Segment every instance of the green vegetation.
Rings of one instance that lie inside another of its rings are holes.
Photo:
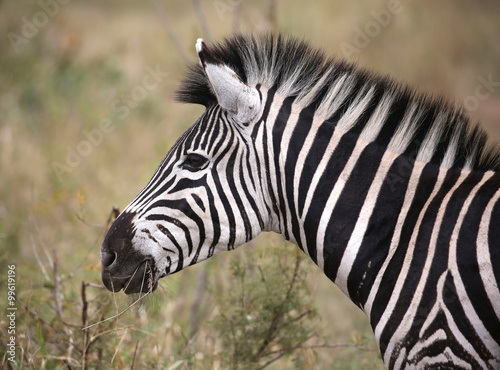
[[[16,265],[16,363],[0,356],[0,367],[44,369],[84,368],[209,369],[215,368],[326,369],[383,368],[368,321],[309,260],[275,235],[266,234],[239,250],[216,257],[163,280],[159,292],[139,299],[105,291],[100,280],[100,247],[113,207],[123,208],[142,189],[173,142],[197,117],[203,108],[176,104],[171,96],[185,70],[184,63],[165,27],[162,8],[166,13],[187,56],[194,59],[194,42],[204,34],[192,2],[181,1],[143,2],[131,1],[39,2],[7,0],[0,2],[0,199],[0,354],[9,342],[7,308],[7,266]],[[346,43],[359,49],[346,56],[380,72],[389,73],[433,93],[443,93],[458,101],[474,95],[480,76],[500,81],[498,3],[493,1],[415,2],[400,0],[401,10],[382,23],[362,48],[355,45],[355,35],[388,8],[388,1],[339,2],[331,1],[277,1],[274,12],[269,11],[270,0],[240,1],[201,1],[214,39],[229,35],[236,26],[248,31],[276,29],[302,37],[342,58]],[[488,98],[478,100],[478,107],[470,112],[474,119],[482,119],[493,134],[499,136],[498,113],[500,88],[496,84]]]

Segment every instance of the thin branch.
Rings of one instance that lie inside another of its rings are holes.
[[[150,288],[144,295],[140,295],[142,294],[142,287],[144,283],[144,279],[147,269],[147,264],[145,268],[145,269],[141,286],[141,293],[139,296],[139,298],[132,303],[122,311],[106,319],[102,320],[98,322],[82,328],[82,330],[85,330],[89,328],[105,322],[111,320],[120,316],[136,304],[145,297],[151,293],[152,293],[152,286],[150,286]],[[132,276],[134,276],[136,272],[139,267],[134,271],[134,272]],[[110,279],[111,283],[112,283],[113,279]],[[128,286],[128,283],[125,289],[125,291]],[[116,304],[116,308],[118,309],[118,307]],[[115,305],[116,303],[116,298],[115,300]],[[129,283],[130,285],[130,280]]]
[[[121,338],[117,346],[114,354],[111,360],[111,364],[113,364],[115,358],[125,337],[128,331],[128,329],[126,329]]]
[[[299,250],[297,249],[295,265],[293,275],[287,290],[285,297],[282,302],[279,308],[276,312],[271,322],[267,331],[263,342],[260,347],[255,356],[256,362],[261,356],[265,349],[271,341],[273,334],[275,331],[278,320],[281,315],[284,308],[285,302],[287,302],[290,296],[292,290],[297,278],[300,265],[300,259]]]
[[[96,339],[103,335],[112,334],[110,333],[118,332],[125,329],[129,329],[133,327],[131,325],[127,325],[127,326],[120,327],[107,330],[106,330],[90,336],[88,345],[92,344]]]
[[[270,24],[270,28],[272,32],[276,31],[277,27],[277,11],[276,0],[268,0],[268,20]]]
[[[86,283],[84,284],[88,287],[91,287],[101,289],[105,289],[105,287],[101,284],[97,284],[89,282],[90,283]]]
[[[138,359],[137,352],[138,354],[139,344],[139,340],[138,342],[137,340],[135,349],[132,362],[131,366],[131,370],[134,370],[136,359],[137,357]]]
[[[213,38],[207,20],[205,13],[201,4],[200,0],[193,0],[193,5],[195,9],[196,13],[201,25],[203,32],[204,36],[206,37],[207,41],[211,43],[213,42]]]
[[[56,305],[56,311],[58,315],[62,322],[64,322],[62,311],[62,304],[60,294],[60,283],[59,278],[57,272],[57,256],[55,250],[53,252],[53,263],[52,268],[54,284],[53,288],[53,292]]]
[[[300,349],[323,349],[330,348],[328,349],[335,348],[351,348],[363,351],[374,351],[374,350],[357,344],[340,343],[336,344],[331,344],[315,345],[303,346],[299,344],[293,347],[292,350],[293,351]],[[263,369],[288,353],[282,349],[278,351],[273,351],[266,353],[266,356],[277,354],[277,356],[262,365],[259,370]]]
[[[42,273],[47,281],[50,281],[50,277],[49,277],[44,265],[41,260],[38,253],[35,239],[33,235],[34,234],[30,232],[30,238],[33,251],[38,264],[42,272]]]
[[[71,357],[65,356],[61,356],[47,355],[47,359],[52,359],[64,361],[68,362],[72,362],[76,364],[79,364],[79,362],[75,359]]]
[[[199,321],[199,312],[204,293],[207,283],[207,265],[203,266],[198,273],[198,280],[195,293],[193,302],[191,306],[190,313],[190,327],[191,337],[198,331]]]
[[[105,228],[103,225],[89,222],[81,215],[80,214],[75,212],[77,219],[87,226],[97,228],[103,229]]]
[[[190,63],[191,59],[189,55],[186,51],[176,33],[174,28],[165,11],[157,2],[154,3],[157,12],[160,19],[164,25],[170,38],[174,44],[176,50],[182,59],[186,63]]]
[[[49,327],[54,330],[56,330],[54,326],[49,322],[44,319],[38,314],[34,311],[31,310],[22,300],[17,297],[16,296],[16,301],[20,303],[24,308],[32,317],[36,318]]]
[[[241,10],[242,6],[242,2],[238,2],[235,6],[233,11],[233,15],[232,28],[233,32],[240,32],[241,30],[241,24],[240,26],[241,20],[241,15],[242,11]]]
[[[118,217],[120,213],[119,208],[115,207],[112,207],[111,211],[106,222],[106,230],[108,230],[114,220]]]
[[[84,282],[82,281],[81,289],[82,309],[82,315],[81,313],[82,321],[82,327],[85,327],[87,323],[88,306],[88,302],[86,298],[86,286]],[[88,330],[83,330],[83,342],[82,365],[82,369],[86,369],[86,361],[88,346],[87,347],[88,337]]]

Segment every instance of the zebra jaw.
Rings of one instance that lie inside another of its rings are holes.
[[[260,110],[261,102],[259,93],[256,89],[245,84],[233,70],[218,60],[200,37],[197,41],[196,48],[200,63],[206,74],[219,104],[229,115],[235,122],[248,126],[250,122],[254,120]]]

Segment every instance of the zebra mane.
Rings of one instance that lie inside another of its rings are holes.
[[[441,98],[435,98],[419,92],[391,78],[374,74],[345,61],[329,58],[319,49],[311,47],[307,42],[291,37],[270,34],[259,36],[237,34],[220,44],[211,45],[210,49],[219,61],[232,68],[245,83],[253,86],[258,85],[276,89],[276,93],[286,97],[295,97],[295,102],[315,109],[315,113],[333,121],[339,120],[345,130],[356,129],[366,140],[379,142],[399,153],[406,153],[423,161],[435,161],[446,167],[457,167],[469,169],[500,170],[500,145],[487,146],[487,135],[478,125],[471,124],[469,117],[462,108],[453,105]],[[176,93],[176,100],[185,103],[203,104],[206,108],[218,103],[203,69],[198,63],[193,63]]]

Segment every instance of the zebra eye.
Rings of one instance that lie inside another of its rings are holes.
[[[190,171],[196,171],[204,169],[208,163],[208,159],[201,155],[193,153],[189,153],[186,158],[182,164],[181,167]]]

